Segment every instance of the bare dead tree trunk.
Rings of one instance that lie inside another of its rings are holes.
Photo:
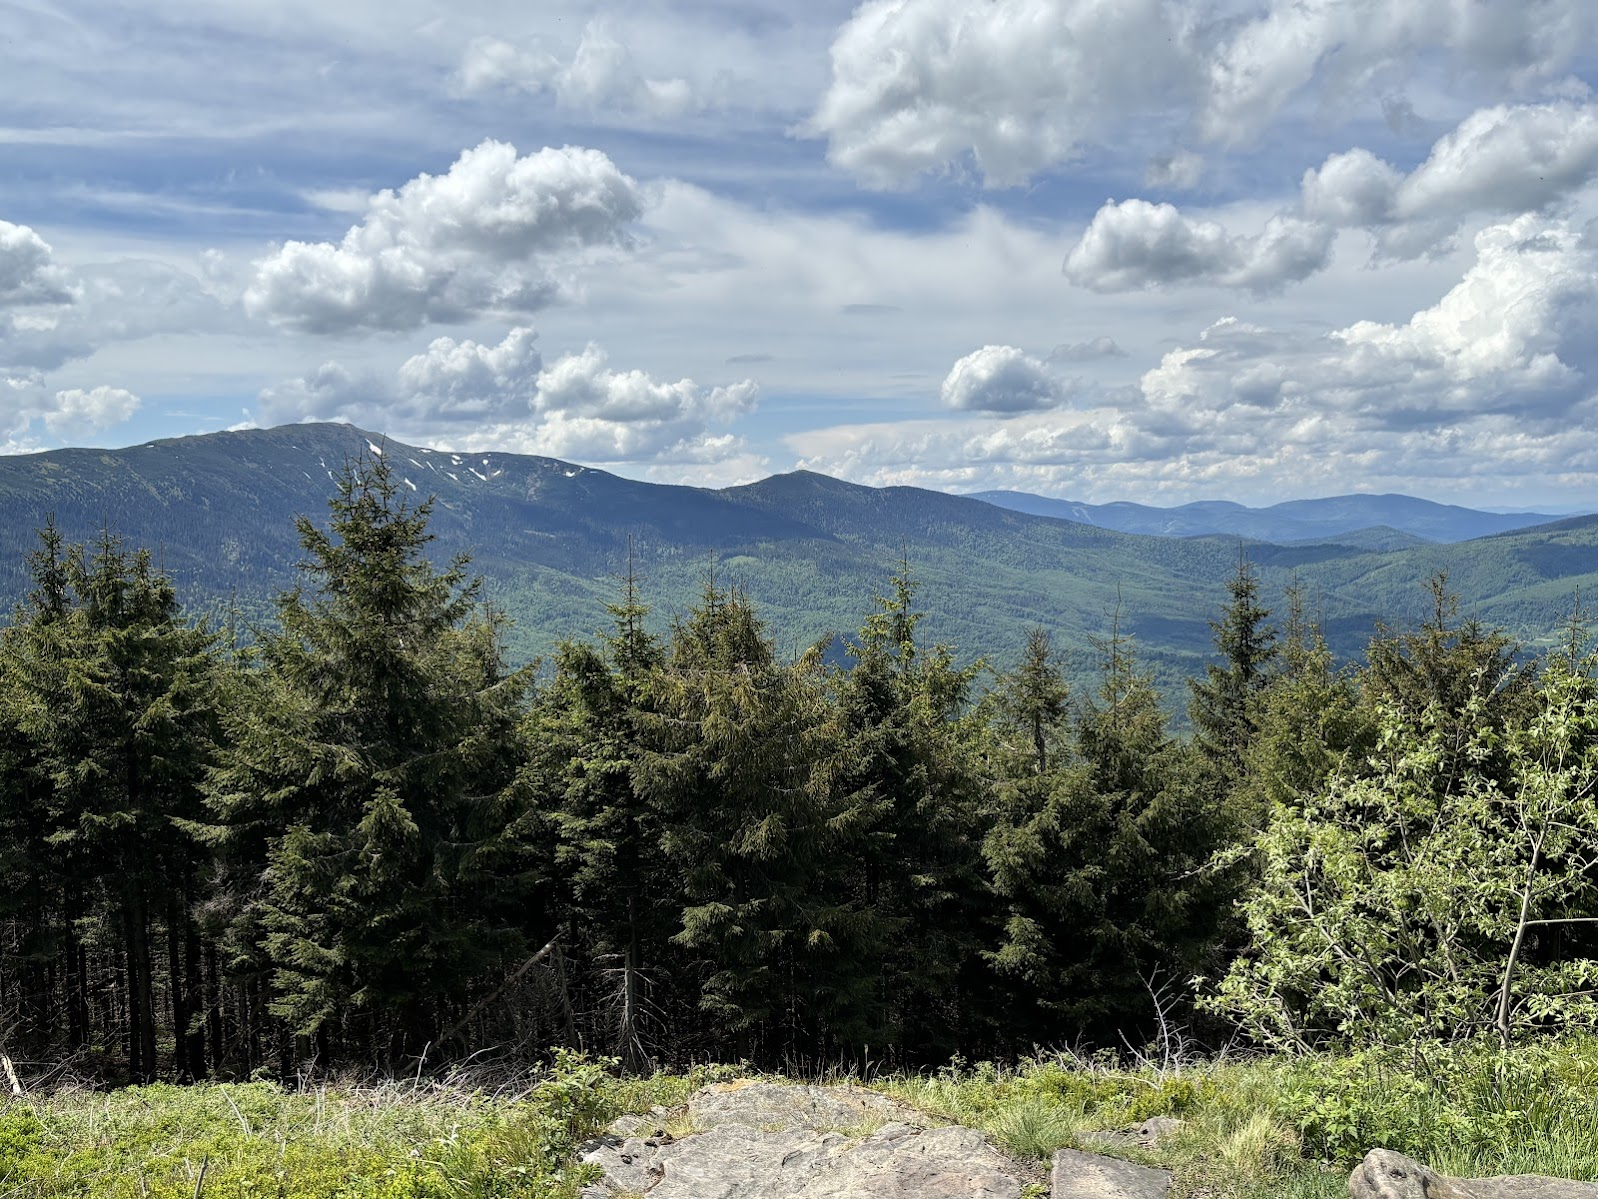
[[[1515,934],[1505,964],[1499,991],[1495,1023],[1503,1050],[1508,1051],[1511,1039],[1511,1002],[1513,975],[1523,948],[1529,923],[1534,885],[1541,862],[1541,853],[1544,833],[1540,831],[1533,844],[1533,851],[1521,895],[1520,909]]]

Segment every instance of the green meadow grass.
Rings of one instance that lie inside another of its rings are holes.
[[[1017,1159],[1041,1165],[1060,1147],[1098,1148],[1084,1135],[1170,1114],[1184,1124],[1152,1148],[1115,1150],[1124,1157],[1173,1170],[1176,1197],[1326,1199],[1345,1194],[1348,1169],[1372,1146],[1392,1147],[1454,1174],[1545,1173],[1598,1181],[1598,1039],[1567,1038],[1530,1045],[1505,1056],[1487,1044],[1308,1058],[1232,1058],[1160,1068],[1063,1055],[1042,1056],[1014,1067],[956,1064],[934,1073],[873,1077],[863,1081],[940,1119],[975,1126]],[[625,1079],[580,1056],[564,1054],[538,1079],[490,1086],[466,1076],[287,1089],[267,1082],[136,1087],[107,1092],[70,1088],[0,1106],[0,1199],[512,1199],[525,1196],[570,1199],[590,1177],[574,1160],[576,1147],[622,1113],[677,1107],[705,1083],[748,1075],[734,1066]],[[819,1081],[862,1082],[851,1075],[832,1075]]]

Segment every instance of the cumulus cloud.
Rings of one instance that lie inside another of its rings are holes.
[[[1397,0],[1272,0],[1261,15],[1240,25],[1209,57],[1200,128],[1208,140],[1235,145],[1252,139],[1297,96],[1319,83],[1333,96],[1365,93],[1375,85],[1401,83],[1429,58],[1441,58],[1446,72],[1469,77],[1478,89],[1513,91],[1560,77],[1596,27],[1592,7],[1583,0]]]
[[[640,370],[613,370],[604,351],[594,345],[544,364],[532,329],[518,326],[498,346],[441,337],[403,363],[393,378],[357,374],[332,361],[307,375],[263,391],[258,402],[265,422],[342,419],[403,435],[441,438],[455,446],[541,454],[593,463],[719,462],[745,452],[744,443],[734,435],[711,431],[731,424],[754,409],[758,390],[751,380],[706,388],[689,379],[661,381]]]
[[[1407,175],[1362,148],[1335,155],[1303,176],[1301,209],[1312,219],[1371,230],[1384,257],[1409,258],[1439,249],[1467,218],[1479,213],[1509,215],[1555,207],[1598,175],[1598,105],[1556,102],[1547,104],[1486,107],[1475,112],[1435,143],[1427,159]]]
[[[1486,107],[1473,113],[1434,144],[1426,160],[1407,174],[1362,147],[1335,154],[1303,175],[1297,211],[1280,211],[1255,235],[1231,233],[1217,222],[1186,215],[1173,206],[1136,199],[1102,206],[1065,262],[1065,274],[1075,283],[1103,293],[1183,283],[1210,283],[1268,293],[1326,268],[1337,229],[1354,228],[1370,232],[1378,259],[1412,259],[1444,250],[1468,219],[1483,214],[1499,217],[1554,209],[1598,176],[1598,104],[1555,103]]]
[[[1125,119],[1182,103],[1198,84],[1197,64],[1189,47],[1192,31],[1174,7],[1159,0],[1125,0],[1111,5],[1092,0],[1017,0],[997,6],[982,0],[870,0],[841,28],[831,48],[832,82],[805,129],[828,139],[830,160],[876,187],[906,186],[920,172],[943,169],[969,153],[989,185],[1017,185],[1045,166],[1065,160],[1082,144],[1104,137]]]
[[[1134,199],[1103,205],[1065,261],[1064,273],[1072,282],[1099,292],[1115,292],[1180,283],[1204,283],[1246,288],[1264,294],[1307,277],[1326,266],[1336,232],[1329,225],[1285,215],[1273,216],[1259,235],[1232,235],[1219,223],[1186,217],[1173,205]]]
[[[30,227],[0,220],[0,308],[30,305],[57,305],[71,303],[74,297],[64,272],[53,263],[51,247]]]
[[[127,420],[138,410],[141,402],[139,397],[124,389],[105,386],[99,386],[89,390],[77,389],[57,391],[53,398],[53,404],[42,413],[43,424],[53,434],[60,436],[80,435],[104,429]]]
[[[1023,413],[1001,421],[971,419],[817,430],[788,438],[807,466],[874,483],[915,482],[957,488],[1005,486],[1056,491],[1065,479],[1080,496],[1162,495],[1173,501],[1223,493],[1235,498],[1380,487],[1448,493],[1486,485],[1510,492],[1532,477],[1545,485],[1579,485],[1598,464],[1598,248],[1568,223],[1532,214],[1482,230],[1474,240],[1475,261],[1452,288],[1404,322],[1356,322],[1322,335],[1229,318],[1216,322],[1190,344],[1171,350],[1131,388],[1086,406]]]
[[[1173,350],[1141,380],[1142,394],[1153,409],[1217,414],[1241,407],[1346,419],[1364,430],[1406,431],[1490,415],[1517,419],[1527,430],[1539,424],[1564,429],[1581,419],[1598,387],[1598,253],[1566,225],[1529,215],[1485,230],[1475,238],[1476,260],[1461,280],[1438,301],[1401,324],[1360,321],[1320,337],[1274,331],[1228,318],[1207,329],[1196,346]]]
[[[604,21],[596,19],[588,23],[571,58],[565,61],[544,50],[520,47],[499,38],[474,38],[464,54],[456,82],[463,93],[473,94],[502,88],[536,94],[548,91],[562,107],[586,109],[622,107],[653,116],[668,117],[682,115],[697,106],[692,86],[682,78],[648,78],[638,69],[629,50]]]
[[[623,244],[627,226],[642,214],[638,185],[600,151],[570,146],[519,156],[514,146],[488,139],[460,156],[444,176],[420,175],[397,190],[385,190],[370,198],[363,221],[352,227],[338,244],[289,241],[258,263],[243,302],[250,313],[307,333],[413,329],[429,322],[457,323],[488,312],[530,312],[550,302],[558,289],[542,262],[545,256],[580,247]]]
[[[941,389],[942,402],[947,407],[958,410],[1010,414],[1056,407],[1067,400],[1067,389],[1044,362],[1015,347],[988,345],[967,355],[956,362],[944,380]]]
[[[1346,98],[1394,94],[1414,78],[1469,79],[1476,94],[1507,95],[1558,78],[1591,37],[1598,16],[1586,0],[1257,0],[1242,12],[1222,0],[1177,5],[1155,0],[1009,0],[868,0],[840,30],[832,46],[832,80],[805,129],[828,140],[831,160],[873,187],[905,187],[920,173],[947,169],[969,157],[988,185],[1012,186],[1095,145],[1113,144],[1150,129],[1222,146],[1247,145],[1301,97],[1315,96],[1323,111],[1355,111]],[[1196,177],[1199,164],[1192,157],[1170,158],[1174,170],[1153,172],[1177,186]]]
[[[107,386],[49,391],[38,371],[19,371],[0,376],[0,453],[31,452],[43,448],[34,434],[40,424],[51,436],[73,438],[85,436],[127,421],[140,408],[140,398],[128,390]]]

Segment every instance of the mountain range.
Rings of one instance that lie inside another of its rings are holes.
[[[1554,522],[1562,517],[1545,513],[1494,513],[1394,494],[1361,494],[1288,501],[1257,509],[1228,501],[1201,501],[1167,509],[1127,502],[1096,505],[1011,491],[984,491],[971,496],[1014,511],[1071,520],[1125,532],[1165,536],[1222,535],[1283,544],[1334,541],[1378,550],[1432,542],[1451,543]]]
[[[231,605],[250,622],[270,620],[274,594],[295,583],[301,554],[292,519],[300,513],[322,521],[337,469],[350,458],[382,452],[410,494],[436,497],[432,524],[438,556],[469,552],[489,596],[515,620],[509,651],[526,661],[567,637],[588,637],[602,630],[630,549],[659,628],[691,604],[709,573],[748,592],[785,650],[856,628],[903,559],[911,566],[928,637],[1006,665],[1033,624],[1051,629],[1078,684],[1090,677],[1094,650],[1115,613],[1163,687],[1202,670],[1244,533],[1153,536],[955,495],[906,487],[871,488],[801,471],[723,490],[645,483],[554,459],[495,453],[453,453],[406,445],[346,425],[306,424],[157,441],[120,450],[76,449],[0,458],[0,600],[7,608],[26,591],[24,560],[37,528],[51,515],[70,540],[89,540],[106,527],[156,553],[190,609],[209,614]],[[1445,569],[1465,611],[1531,642],[1555,636],[1579,591],[1590,594],[1598,580],[1598,517],[1572,517],[1444,545],[1441,530],[1466,528],[1469,520],[1519,520],[1400,497],[1347,497],[1346,509],[1380,515],[1387,530],[1356,529],[1302,544],[1249,543],[1241,550],[1258,567],[1267,603],[1279,609],[1284,588],[1297,580],[1336,651],[1356,655],[1379,622],[1403,628],[1426,612],[1425,579]],[[1308,524],[1335,522],[1320,500],[1289,510]],[[1436,542],[1416,542],[1421,526],[1439,535]]]

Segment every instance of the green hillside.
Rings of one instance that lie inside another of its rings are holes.
[[[722,491],[638,482],[552,459],[491,453],[455,454],[388,442],[383,450],[419,498],[436,494],[437,554],[469,551],[492,596],[516,621],[511,650],[522,660],[540,654],[564,636],[587,636],[603,627],[631,536],[638,571],[661,626],[690,603],[708,571],[749,591],[785,647],[852,630],[900,559],[907,555],[920,586],[929,636],[955,643],[964,654],[1008,662],[1031,624],[1052,628],[1079,678],[1092,667],[1091,638],[1106,631],[1117,605],[1145,660],[1166,687],[1201,667],[1211,645],[1208,624],[1238,559],[1235,537],[1162,538],[1007,510],[979,500],[910,488],[868,488],[801,471]],[[269,619],[272,595],[293,582],[299,553],[292,522],[296,513],[322,519],[334,469],[382,440],[345,425],[300,425],[169,440],[115,451],[65,450],[0,460],[0,598],[9,606],[23,589],[22,559],[37,528],[51,513],[70,539],[92,538],[105,524],[158,554],[190,608],[214,612],[232,601],[251,620]],[[1583,517],[1463,543],[1372,549],[1348,544],[1248,545],[1269,597],[1298,579],[1341,654],[1356,654],[1379,619],[1400,626],[1419,616],[1427,574],[1446,568],[1468,611],[1532,641],[1548,638],[1568,614],[1576,590],[1591,593],[1598,574],[1598,518]]]

